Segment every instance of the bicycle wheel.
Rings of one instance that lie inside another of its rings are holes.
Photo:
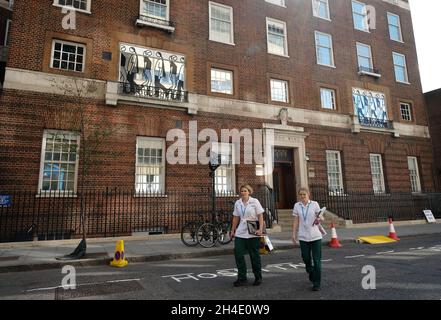
[[[194,222],[188,222],[182,227],[181,232],[181,241],[187,246],[192,247],[197,245],[198,243],[197,237],[198,223]]]
[[[232,241],[232,237],[230,235],[231,226],[231,222],[226,221],[228,222],[223,222],[219,223],[218,228],[219,238],[219,242],[224,245],[225,245],[231,242]]]
[[[204,223],[198,228],[197,233],[197,240],[200,245],[206,248],[209,248],[215,246],[218,239],[218,234],[216,226],[211,223]]]

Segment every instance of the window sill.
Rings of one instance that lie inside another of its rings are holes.
[[[290,58],[290,57],[289,55],[274,53],[268,51],[267,53],[273,55],[286,58]]]
[[[336,69],[336,66],[334,65],[330,65],[322,64],[317,62],[317,65],[326,67]]]
[[[329,18],[326,18],[315,15],[313,16],[319,19],[331,22],[333,21]]]
[[[175,31],[175,27],[169,26],[151,22],[146,21],[141,19],[137,19],[136,22],[136,26],[147,26],[165,30],[171,33],[172,33]]]
[[[355,30],[361,31],[367,33],[371,33],[368,28],[368,30],[364,29],[361,29],[354,27]]]
[[[411,83],[409,82],[405,82],[396,80],[396,82],[400,84],[411,85]]]
[[[360,76],[363,75],[371,76],[375,78],[380,78],[382,77],[381,74],[377,73],[375,73],[367,71],[359,71],[358,73]]]
[[[209,37],[209,41],[211,41],[219,43],[228,45],[235,46],[235,43],[234,42],[232,43],[221,41],[210,38]]]
[[[53,3],[53,6],[68,10],[76,11],[82,13],[88,14],[90,15],[92,14],[91,11],[80,9],[68,6],[64,6],[56,3]]]

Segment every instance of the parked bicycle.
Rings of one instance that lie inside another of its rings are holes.
[[[181,230],[181,240],[186,246],[193,247],[199,244],[198,242],[197,233],[200,226],[209,221],[208,219],[204,219],[204,214],[200,213],[197,215],[199,216],[199,220],[189,221],[186,222],[183,226]]]
[[[218,218],[224,214],[221,212],[216,214],[215,220],[210,222],[206,222],[199,226],[197,233],[197,242],[202,246],[206,248],[212,247],[219,243],[224,245],[230,243],[232,239],[230,235],[231,225],[231,220],[221,220]]]

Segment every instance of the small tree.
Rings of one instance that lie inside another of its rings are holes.
[[[101,162],[97,156],[100,147],[106,139],[116,131],[114,127],[110,125],[108,121],[101,117],[94,118],[86,103],[86,98],[91,94],[97,91],[97,85],[95,81],[74,78],[68,80],[58,81],[54,79],[50,80],[51,86],[64,96],[66,101],[73,100],[74,105],[63,107],[62,115],[65,119],[63,121],[70,131],[78,132],[80,137],[80,143],[76,151],[81,163],[78,178],[77,191],[79,191],[80,201],[80,224],[82,235],[82,239],[76,250],[69,255],[58,259],[78,259],[85,255],[87,246],[86,241],[87,234],[86,229],[85,191],[90,185],[89,175],[91,167],[98,165]]]

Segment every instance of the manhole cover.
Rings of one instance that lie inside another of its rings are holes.
[[[76,289],[67,289],[59,288],[55,289],[55,300],[60,300],[80,298],[90,296],[98,296],[114,294],[118,293],[118,294],[126,292],[140,291],[144,289],[140,283],[136,281],[132,281],[128,282],[106,283],[78,285]]]

